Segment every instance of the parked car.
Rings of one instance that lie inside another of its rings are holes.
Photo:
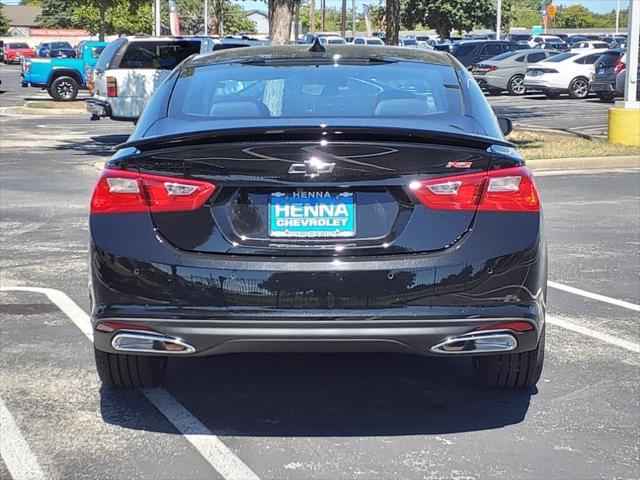
[[[92,115],[92,119],[97,120],[104,117],[108,117],[114,120],[137,121],[147,100],[161,83],[178,64],[191,55],[213,50],[214,40],[210,37],[202,37],[124,37],[116,39],[107,46],[100,56],[94,70],[95,91],[93,97],[87,100],[87,109]],[[237,48],[228,48],[229,51]]]
[[[524,46],[515,42],[495,40],[491,40],[487,41],[483,40],[463,41],[454,46],[451,52],[463,65],[469,69],[475,64],[498,55],[507,51],[519,50],[525,48]]]
[[[398,41],[398,46],[404,47],[407,48],[416,48],[414,49],[420,48],[431,49],[431,47],[425,44],[425,46],[420,46],[419,42],[417,41],[415,37],[400,37]]]
[[[602,102],[607,102],[613,101],[616,96],[616,82],[618,75],[625,76],[625,64],[623,61],[624,51],[617,49],[605,51],[595,62],[595,69],[593,78],[590,82],[590,91],[596,94]]]
[[[67,101],[75,100],[79,90],[89,88],[93,68],[96,64],[101,53],[107,45],[105,42],[83,42],[80,58],[32,58],[23,62],[21,68],[21,86],[26,87],[35,87],[45,89],[54,100]]]
[[[524,84],[524,80],[528,65],[530,65],[546,59],[561,52],[550,50],[528,49],[507,52],[480,63],[473,66],[471,72],[481,87],[492,93],[498,93],[507,89],[510,95],[523,95],[527,92]]]
[[[317,32],[313,33],[309,32],[305,34],[300,43],[307,44],[313,44],[317,38],[324,37],[337,37],[342,38],[339,33],[335,32]]]
[[[65,42],[52,42],[42,43],[38,46],[37,51],[37,56],[43,58],[75,58],[76,52],[69,42],[63,41]]]
[[[95,187],[90,208],[91,310],[96,366],[106,387],[151,387],[162,382],[168,357],[194,357],[239,352],[323,351],[394,352],[450,358],[473,357],[474,371],[487,386],[531,389],[540,378],[544,355],[547,260],[539,197],[533,178],[512,145],[502,138],[511,129],[508,120],[498,120],[469,73],[457,70],[445,53],[389,47],[328,46],[324,52],[302,45],[232,49],[190,58],[176,69],[152,96],[131,137],[108,162]]]
[[[7,64],[14,63],[20,63],[23,58],[31,58],[35,55],[33,50],[29,46],[26,42],[6,42],[4,46],[2,54],[2,59],[3,63]]]
[[[381,38],[375,37],[355,37],[352,41],[351,43],[355,45],[376,45],[380,46],[385,45]]]
[[[560,40],[555,41],[551,40],[548,42],[544,42],[538,43],[532,48],[537,49],[549,50],[560,51],[569,51],[571,47],[564,42]]]
[[[524,32],[520,33],[510,33],[506,36],[506,40],[522,44],[527,44],[528,47],[529,45],[528,43],[531,38],[531,34],[529,33]]]
[[[322,37],[318,37],[318,39],[321,45],[343,45],[347,43],[345,39],[341,37],[337,36],[320,36]]]
[[[555,35],[550,35],[545,34],[541,35],[532,36],[528,42],[530,48],[534,48],[536,44],[553,42],[556,43],[564,43],[562,39]]]
[[[605,42],[599,41],[581,41],[583,42],[578,42],[571,44],[570,49],[573,50],[605,49],[609,48],[609,44]]]
[[[616,77],[616,96],[622,97],[624,96],[627,62],[625,53],[620,60],[623,65]],[[640,82],[636,81],[636,98],[640,100]],[[637,69],[636,79],[640,79],[640,63]]]
[[[573,51],[561,53],[527,68],[524,85],[526,89],[541,91],[549,98],[556,98],[563,93],[568,93],[571,98],[581,99],[587,97],[589,93],[589,81],[594,71],[594,64],[605,50],[584,50],[582,51]]]

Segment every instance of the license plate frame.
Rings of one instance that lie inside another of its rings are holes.
[[[272,238],[309,239],[328,239],[353,238],[356,234],[356,200],[354,192],[315,190],[289,192],[273,192],[268,195],[268,236]]]

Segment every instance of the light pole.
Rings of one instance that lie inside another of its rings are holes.
[[[616,9],[615,28],[615,33],[618,34],[619,32],[619,27],[620,7],[620,0],[617,0]]]
[[[356,0],[352,0],[352,35],[355,39],[356,33]]]
[[[204,0],[204,34],[205,36],[208,35],[208,16],[209,18],[208,11],[208,0]]]
[[[154,35],[156,36],[160,36],[161,34],[161,9],[160,0],[155,0],[155,30]]]
[[[497,0],[497,14],[496,23],[497,21],[496,30],[496,40],[500,40],[501,36],[501,28],[502,6],[502,0]]]

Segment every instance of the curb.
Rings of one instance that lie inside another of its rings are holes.
[[[640,168],[640,154],[633,156],[590,157],[574,158],[560,158],[550,159],[528,160],[526,162],[527,166],[534,172],[539,171],[568,170],[584,170],[607,169],[632,168]]]
[[[3,112],[3,113],[11,115],[45,116],[85,116],[89,114],[85,109],[71,109],[49,108],[33,108],[18,106],[13,107],[6,107]]]

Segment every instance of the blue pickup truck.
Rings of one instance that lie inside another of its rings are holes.
[[[21,83],[23,87],[38,87],[46,90],[53,99],[61,101],[71,101],[75,99],[80,88],[89,88],[91,73],[102,51],[107,44],[103,42],[85,42],[81,47],[78,58],[39,58],[23,59],[21,69]]]

